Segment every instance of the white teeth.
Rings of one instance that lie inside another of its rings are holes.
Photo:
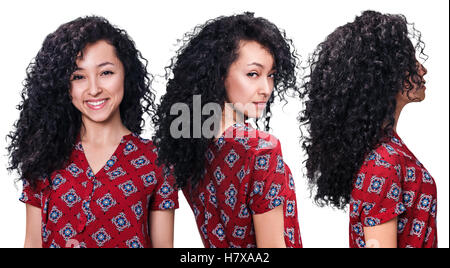
[[[89,105],[96,106],[103,104],[106,100],[101,100],[103,101],[92,102],[88,102]]]

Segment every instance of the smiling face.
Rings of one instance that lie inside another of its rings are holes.
[[[253,41],[241,41],[239,47],[238,58],[230,65],[227,76],[224,82],[227,95],[227,102],[234,104],[234,109],[250,118],[257,118],[261,116],[272,93],[274,86],[274,59],[270,52],[264,47],[257,42]]]
[[[76,62],[77,68],[71,77],[70,87],[70,93],[73,105],[81,112],[83,123],[87,120],[98,123],[103,123],[112,120],[120,120],[120,112],[119,107],[124,94],[124,83],[125,71],[123,65],[116,55],[115,48],[103,40],[87,45],[79,55]]]

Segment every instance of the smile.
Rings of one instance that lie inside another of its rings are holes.
[[[103,99],[101,100],[89,101],[85,101],[86,105],[91,109],[95,110],[99,110],[103,108],[108,99]]]

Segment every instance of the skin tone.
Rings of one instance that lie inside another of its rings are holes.
[[[257,42],[253,41],[241,41],[239,47],[239,56],[230,66],[224,82],[227,93],[227,97],[222,115],[221,128],[218,132],[217,138],[229,127],[234,124],[244,122],[244,118],[257,118],[261,116],[269,99],[274,87],[274,76],[275,70],[273,69],[274,61],[272,56],[268,50]]]
[[[367,247],[372,248],[397,248],[397,224],[398,218],[396,217],[391,220],[385,223],[376,226],[370,227],[364,227],[364,233]],[[397,104],[395,113],[394,117],[395,121],[393,130],[396,132],[397,123],[401,112],[405,105],[412,102],[420,102],[424,100],[426,87],[425,86],[425,81],[423,78],[427,71],[427,70],[422,64],[418,63],[419,72],[418,73],[423,83],[418,84],[412,83],[414,87],[408,93],[406,90],[403,92],[399,92],[396,97]]]
[[[410,81],[414,87],[414,88],[409,91],[399,92],[396,97],[397,104],[394,119],[395,117],[394,130],[396,132],[397,123],[401,112],[406,105],[407,104],[413,102],[422,102],[425,98],[425,89],[426,91],[425,81],[423,78],[427,73],[427,69],[421,64],[417,62],[419,70],[418,73],[420,77],[423,82],[419,85],[414,83]]]
[[[123,136],[131,133],[122,123],[119,107],[124,95],[124,87],[125,71],[123,65],[116,55],[115,48],[105,41],[101,40],[86,46],[76,61],[77,68],[72,75],[70,92],[73,105],[81,112],[82,124],[80,136],[85,155],[95,175],[110,158],[120,143]],[[174,209],[165,211],[150,211],[150,234],[153,247],[173,247]],[[25,247],[42,247],[41,240],[41,209],[27,205],[27,225]]]
[[[227,102],[222,117],[221,130],[217,133],[222,133],[230,126],[238,122],[244,122],[244,118],[256,118],[261,116],[272,93],[274,86],[274,62],[273,57],[267,49],[254,41],[240,41],[239,54],[237,59],[230,65],[227,76],[224,81],[227,94]],[[281,248],[286,247],[284,239],[284,228],[283,205],[265,213],[252,215],[256,239],[257,248]]]
[[[397,248],[397,223],[398,219],[396,217],[386,222],[377,226],[369,227],[363,227],[366,245],[367,248]]]
[[[37,207],[32,206],[26,203],[26,229],[24,247],[27,248],[42,248],[41,225],[41,209]]]
[[[114,152],[123,136],[131,133],[121,122],[119,106],[122,100],[124,92],[124,75],[125,71],[122,64],[115,54],[115,48],[104,41],[100,41],[93,44],[88,44],[83,51],[83,58],[80,53],[77,62],[77,69],[73,74],[71,80],[71,87],[70,91],[73,105],[82,113],[82,117],[81,140],[85,154],[91,168],[95,174],[101,169]]]

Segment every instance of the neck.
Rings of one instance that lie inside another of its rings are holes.
[[[80,133],[80,137],[82,142],[93,143],[100,144],[115,143],[119,140],[125,135],[129,134],[130,132],[123,124],[120,117],[120,113],[117,113],[109,119],[103,122],[95,122],[84,116],[82,116],[82,125]]]
[[[397,101],[396,110],[395,109],[394,120],[394,124],[393,129],[396,133],[397,131],[397,125],[401,112],[406,104],[407,103],[400,102],[402,101]]]

